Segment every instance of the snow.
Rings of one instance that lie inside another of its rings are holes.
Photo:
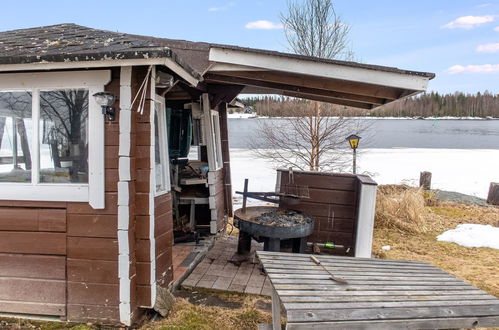
[[[499,118],[489,116],[484,118],[485,117],[454,117],[450,116],[434,117],[392,117],[388,116],[384,117],[368,116],[353,116],[347,118],[354,119],[359,119],[382,120],[499,120]],[[227,118],[245,119],[252,118],[269,118],[276,119],[289,118],[293,117],[283,117],[275,116],[271,117],[265,116],[260,116],[256,114],[238,113],[227,114]],[[334,116],[330,118],[340,118],[335,116]]]
[[[455,243],[465,247],[487,247],[495,249],[499,249],[499,228],[490,225],[472,224],[460,224],[454,229],[447,231],[436,237],[438,241],[442,241]]]
[[[233,118],[240,119],[256,118],[260,118],[262,117],[258,117],[256,114],[248,113],[234,113],[230,114],[231,113],[227,114],[227,117],[233,119]]]
[[[244,191],[244,181],[247,177],[249,179],[248,190],[256,192],[275,191],[276,177],[276,173],[274,164],[268,160],[256,157],[250,150],[244,149],[230,149],[231,165],[231,174],[234,198],[234,209],[241,207],[242,201],[242,196],[234,193],[237,191]],[[252,199],[247,199],[247,205],[258,205],[263,204],[263,202]]]
[[[458,192],[483,198],[487,196],[490,182],[499,182],[499,172],[497,168],[499,161],[499,150],[483,149],[432,149],[410,148],[394,148],[390,149],[358,149],[358,173],[369,174],[378,184],[399,184],[403,183],[415,186],[419,184],[419,176],[421,171],[432,171],[432,188]],[[249,179],[249,191],[275,191],[276,175],[275,169],[278,165],[257,157],[249,149],[231,149],[230,153],[231,161],[231,174],[234,191],[242,191],[245,177]],[[249,204],[258,202],[253,200],[248,200]],[[234,195],[240,199],[242,195]]]
[[[359,149],[358,172],[369,174],[380,184],[395,184],[404,183],[415,186],[419,185],[419,176],[421,171],[428,171],[432,173],[432,188],[458,192],[483,198],[487,197],[489,187],[491,182],[499,182],[499,172],[497,168],[499,164],[499,150],[483,149],[434,149],[412,148],[392,148],[390,149]]]

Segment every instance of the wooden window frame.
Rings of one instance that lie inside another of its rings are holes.
[[[212,140],[213,156],[215,170],[219,170],[219,169],[223,168],[223,160],[221,142],[221,134],[220,121],[219,112],[211,109],[210,114],[211,132],[210,130]]]
[[[39,91],[67,89],[87,89],[89,94],[88,109],[88,184],[56,183],[39,183],[40,157],[39,153],[40,147],[39,125],[33,125],[32,140],[32,179],[30,183],[18,183],[0,182],[0,200],[49,201],[76,202],[87,202],[95,209],[101,209],[105,207],[104,148],[104,117],[101,112],[101,108],[96,102],[92,95],[98,92],[102,92],[111,79],[111,70],[90,70],[86,71],[44,72],[0,74],[0,91],[6,90],[11,91],[29,91],[33,92],[32,105],[32,123],[39,123],[40,113]]]
[[[159,196],[170,192],[171,188],[170,171],[168,151],[168,135],[166,121],[166,103],[165,98],[157,95],[155,97],[155,106],[154,110],[158,120],[158,129],[159,141],[154,140],[154,148],[158,142],[159,143],[160,159],[160,165],[162,169],[163,173],[164,183],[164,189],[157,191],[155,188],[154,193],[154,197]],[[151,156],[155,158],[150,161],[154,164],[154,172],[156,164],[155,151]],[[152,132],[155,132],[155,127],[156,123],[154,122],[151,128]],[[160,103],[160,107],[156,106]],[[154,186],[156,189],[156,181]],[[155,134],[152,135],[155,137]]]

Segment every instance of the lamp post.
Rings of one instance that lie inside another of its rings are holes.
[[[352,134],[346,138],[350,146],[353,151],[353,174],[356,174],[356,150],[359,144],[359,139],[360,141],[361,137],[354,134]]]

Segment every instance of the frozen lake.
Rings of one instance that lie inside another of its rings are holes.
[[[499,120],[468,120],[434,119],[417,120],[411,119],[358,119],[368,123],[368,130],[364,133],[365,137],[359,146],[369,148],[433,148],[456,149],[499,149]],[[249,148],[249,142],[253,138],[260,121],[270,122],[275,121],[276,123],[286,121],[286,119],[270,118],[239,119],[229,118],[230,148]]]
[[[433,188],[454,191],[476,196],[486,198],[490,182],[499,182],[499,120],[421,120],[380,119],[374,120],[368,132],[369,138],[362,140],[359,150],[358,171],[370,175],[380,184],[403,184],[418,185],[420,171],[429,171],[433,173]],[[273,191],[275,187],[275,169],[278,165],[257,157],[248,148],[259,120],[284,120],[282,119],[229,119],[229,129],[231,148],[231,166],[233,190],[242,190],[244,178],[248,178],[250,191]]]

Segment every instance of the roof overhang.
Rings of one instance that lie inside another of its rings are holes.
[[[166,66],[180,77],[193,86],[197,86],[200,81],[200,78],[196,76],[189,70],[170,57],[165,57],[163,58],[135,59],[110,59],[94,60],[76,61],[50,62],[46,61],[14,64],[0,64],[0,72],[33,71],[56,70],[64,70],[88,68],[103,68],[110,67],[133,66],[156,65]]]
[[[212,47],[209,53],[209,59],[212,65],[203,76],[207,83],[232,84],[246,86],[241,93],[278,94],[315,100],[360,108],[371,109],[383,104],[411,95],[425,91],[429,81],[434,75],[426,73],[400,70],[395,68],[373,66],[349,62],[330,61],[293,56],[287,54],[254,52],[242,49],[231,49]]]

